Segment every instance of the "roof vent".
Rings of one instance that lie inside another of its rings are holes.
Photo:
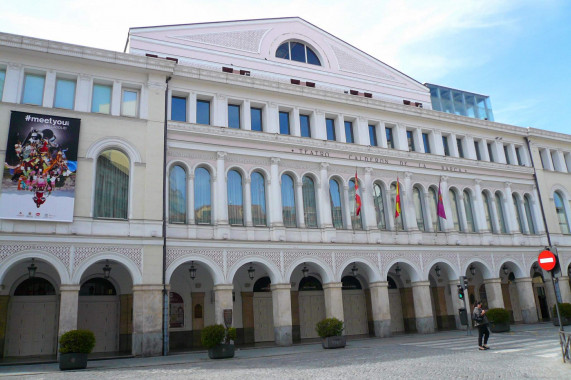
[[[250,71],[244,70],[240,70],[240,75],[249,76],[250,76]]]
[[[222,71],[228,73],[233,73],[234,70],[232,68],[228,67],[222,67]]]
[[[297,79],[290,79],[290,83],[296,85],[300,85],[300,83],[301,81]]]
[[[368,98],[372,98],[372,96],[373,98],[372,93],[368,93],[366,92],[364,93],[364,97]]]
[[[178,59],[177,58],[167,57],[166,58],[167,60],[174,61],[176,63],[178,63]]]
[[[312,87],[313,88],[315,87],[315,83],[313,82],[307,82],[304,84],[308,87]]]
[[[406,105],[411,105],[411,101],[409,100],[403,100],[403,104]]]
[[[353,95],[359,95],[359,92],[355,90],[350,90],[350,94]]]
[[[158,58],[158,55],[146,53],[146,55],[145,53],[146,57]]]

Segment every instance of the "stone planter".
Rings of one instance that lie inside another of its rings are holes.
[[[59,363],[59,367],[62,371],[66,370],[70,370],[85,369],[87,366],[87,358],[88,354],[82,353],[68,353],[64,354],[60,354]]]
[[[322,347],[326,349],[330,349],[343,348],[346,346],[346,336],[334,336],[330,337],[322,338]]]
[[[235,353],[235,349],[234,344],[220,344],[208,350],[208,355],[210,359],[223,359],[230,358],[234,357]]]
[[[490,323],[489,326],[490,330],[492,333],[496,333],[509,332],[510,330],[510,324],[508,323]]]
[[[565,317],[562,317],[563,325],[564,326],[570,325],[571,324],[571,320]],[[558,316],[554,316],[553,321],[554,326],[559,326],[559,321],[557,317]]]

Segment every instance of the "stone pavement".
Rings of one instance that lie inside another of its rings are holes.
[[[0,377],[39,379],[203,379],[299,379],[303,378],[322,379],[354,378],[377,379],[571,379],[571,365],[562,363],[556,327],[546,324],[512,326],[511,333],[492,334],[489,343],[492,349],[485,351],[477,351],[477,335],[469,337],[462,331],[453,331],[424,335],[403,335],[380,339],[349,340],[346,349],[325,350],[318,344],[299,345],[288,347],[269,347],[237,350],[235,359],[208,360],[205,351],[162,357],[90,361],[85,371],[59,372],[57,364],[31,365],[0,367]]]

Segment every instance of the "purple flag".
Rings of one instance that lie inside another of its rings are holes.
[[[439,183],[438,192],[437,211],[437,215],[442,218],[446,219],[445,209],[444,208],[442,194],[441,195],[440,181]]]

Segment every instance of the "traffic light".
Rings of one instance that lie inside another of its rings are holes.
[[[462,277],[463,279],[463,285],[464,289],[468,289],[468,278],[466,277]]]
[[[458,291],[458,298],[461,300],[465,299],[464,298],[464,290],[462,286],[463,285],[457,285]]]

